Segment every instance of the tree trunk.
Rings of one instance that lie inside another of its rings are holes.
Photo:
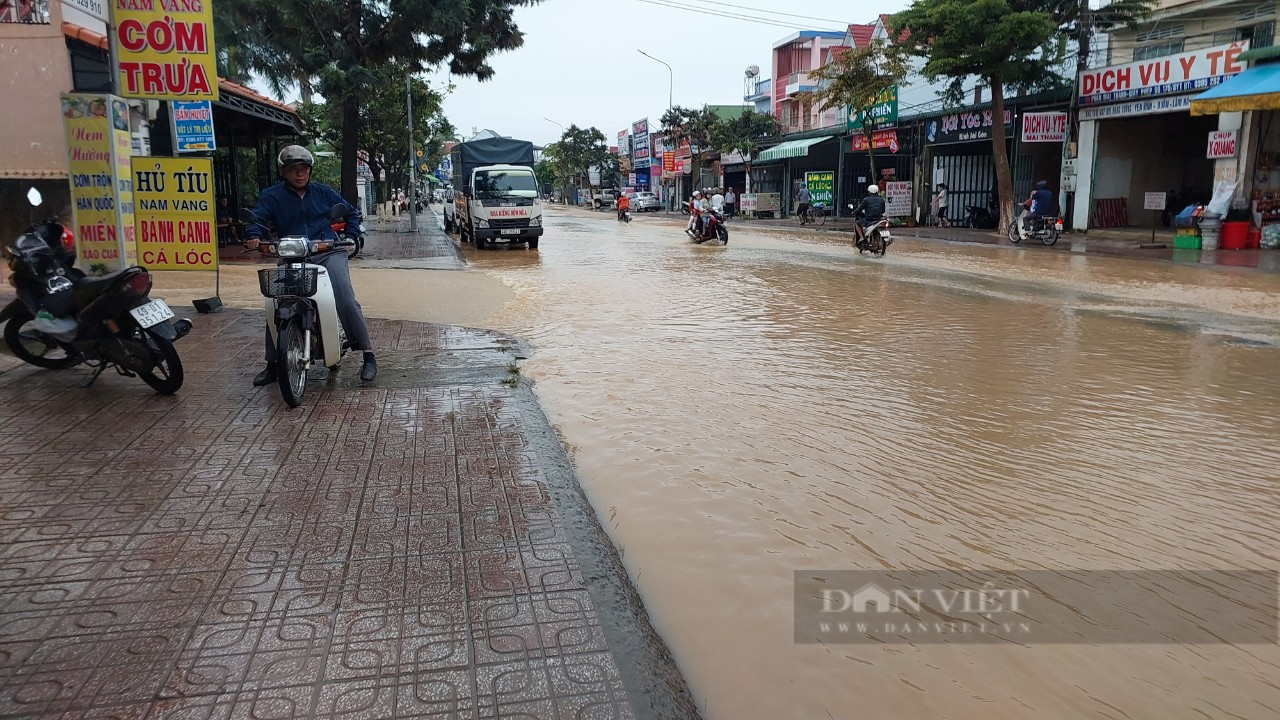
[[[996,231],[1002,233],[1015,216],[1013,206],[1014,202],[1010,164],[1006,146],[1006,137],[1004,121],[1004,104],[1002,79],[998,77],[989,77],[992,96],[992,143],[1000,210],[1000,223]]]
[[[359,133],[360,113],[358,101],[353,92],[347,92],[342,100],[342,131],[341,194],[349,203],[358,204],[358,184],[357,165],[359,142]]]

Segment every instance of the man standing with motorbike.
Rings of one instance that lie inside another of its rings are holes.
[[[868,194],[861,200],[858,206],[854,210],[856,235],[855,246],[860,250],[865,249],[866,240],[865,235],[867,228],[871,227],[883,220],[886,209],[886,202],[879,194],[879,187],[873,184],[867,187]]]
[[[346,204],[350,209],[345,218],[347,235],[360,235],[361,214],[329,186],[310,180],[314,160],[312,154],[303,146],[289,145],[279,152],[277,162],[283,181],[265,190],[259,196],[253,214],[267,225],[273,226],[279,236],[296,236],[337,238],[330,225],[329,210],[335,204]],[[376,377],[377,367],[368,328],[352,287],[347,254],[342,248],[315,257],[312,261],[325,267],[332,283],[339,319],[348,336],[350,347],[363,351],[362,381],[372,381]],[[270,330],[266,330],[266,368],[253,379],[253,386],[258,387],[276,382],[275,349]],[[249,224],[246,229],[246,248],[258,249],[264,230],[260,224]]]

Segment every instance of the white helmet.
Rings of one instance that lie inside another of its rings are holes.
[[[314,159],[310,151],[299,145],[290,145],[283,148],[279,153],[277,159],[278,167],[284,168],[291,165],[300,164],[304,164],[310,167],[314,165]]]
[[[875,195],[879,193],[879,189],[877,185],[872,184],[867,187],[867,192],[872,195]]]
[[[702,194],[701,191],[695,190],[693,193],[693,197],[701,197]]]

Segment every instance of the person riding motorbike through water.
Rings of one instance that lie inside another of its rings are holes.
[[[701,224],[700,220],[701,216],[702,195],[701,191],[695,190],[689,202],[690,211],[687,225],[686,232],[693,235],[696,227],[700,231]]]
[[[623,220],[626,212],[629,211],[630,203],[629,197],[625,192],[618,195],[617,204],[618,220]]]
[[[871,227],[883,220],[886,209],[886,202],[879,194],[879,187],[873,184],[867,187],[868,193],[854,210],[856,234],[855,246],[860,249],[864,249],[866,240],[865,236],[867,228]]]
[[[1023,204],[1025,208],[1021,216],[1018,228],[1020,237],[1025,240],[1027,236],[1027,229],[1031,220],[1041,218],[1054,212],[1054,201],[1052,191],[1048,190],[1048,181],[1040,180],[1035,185],[1035,189]]]
[[[329,211],[334,205],[342,204],[350,208],[344,220],[347,236],[360,234],[361,214],[328,185],[310,181],[314,158],[306,148],[291,144],[280,151],[277,158],[278,169],[284,180],[261,192],[252,213],[265,224],[274,226],[279,236],[296,236],[336,238],[336,234],[330,226]],[[347,334],[350,347],[363,351],[362,381],[371,381],[376,377],[377,367],[368,328],[352,286],[346,249],[338,248],[313,257],[308,261],[326,267],[333,289],[339,318]],[[276,381],[275,349],[269,328],[266,333],[266,368],[253,379],[253,386],[264,386]],[[246,248],[255,249],[259,247],[264,231],[263,225],[251,224],[246,227]]]

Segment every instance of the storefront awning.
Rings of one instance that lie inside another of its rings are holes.
[[[784,142],[759,153],[753,162],[760,163],[780,160],[787,158],[800,157],[808,155],[809,148],[814,145],[831,139],[831,137],[818,137]]]
[[[442,184],[441,180],[435,176],[430,174],[426,174],[421,176],[424,180],[431,184]]]
[[[1228,80],[1193,98],[1190,104],[1190,115],[1207,115],[1228,112],[1256,110],[1273,110],[1280,109],[1280,64],[1267,64],[1247,69]]]

